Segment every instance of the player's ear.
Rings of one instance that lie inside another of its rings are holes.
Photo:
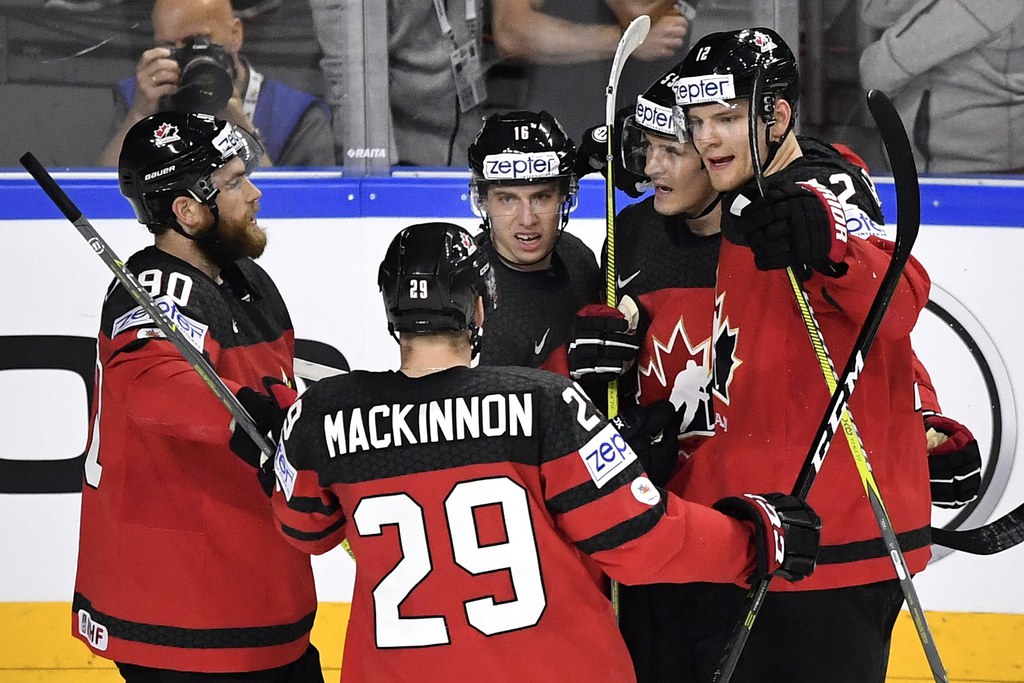
[[[210,214],[210,208],[190,197],[182,195],[175,198],[172,203],[171,208],[180,226],[190,235],[196,234],[204,228]]]
[[[772,138],[778,140],[789,127],[793,114],[792,106],[788,101],[781,97],[776,97],[774,118],[776,122],[772,128]]]
[[[484,302],[482,296],[477,296],[475,308],[475,322],[478,327],[482,327],[484,322],[485,312]]]

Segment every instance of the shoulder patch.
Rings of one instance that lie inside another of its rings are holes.
[[[274,469],[278,485],[284,493],[287,501],[292,498],[297,477],[297,471],[288,460],[283,442],[280,442],[277,447],[274,458]]]
[[[175,302],[167,295],[162,295],[154,300],[155,304],[170,320],[186,340],[200,352],[204,350],[205,339],[209,330],[208,326],[193,319],[183,313]],[[110,336],[111,340],[126,330],[138,327],[154,328],[155,322],[142,306],[138,306],[114,320]],[[162,335],[144,335],[148,336],[164,336]]]
[[[579,454],[596,486],[600,488],[617,474],[638,458],[627,442],[611,424],[607,424],[604,428],[591,438],[584,446],[579,449]]]

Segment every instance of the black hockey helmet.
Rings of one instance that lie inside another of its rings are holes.
[[[672,86],[680,77],[682,62],[674,66],[637,98],[634,113],[624,120],[621,149],[623,165],[627,170],[644,176],[648,144],[647,135],[656,135],[661,137],[674,139],[681,144],[688,141],[682,109],[676,105],[675,92]]]
[[[471,201],[474,211],[484,219],[485,228],[489,228],[488,217],[481,203],[490,185],[522,185],[559,180],[565,199],[560,208],[562,228],[567,221],[569,213],[575,208],[578,194],[578,180],[575,172],[576,146],[553,116],[548,112],[515,111],[488,117],[468,150],[468,160],[471,173]]]
[[[239,156],[246,165],[247,174],[258,164],[263,154],[263,148],[248,132],[236,125],[206,114],[168,111],[152,115],[135,124],[128,132],[123,142],[118,164],[120,192],[131,202],[139,222],[158,230],[168,226],[179,229],[171,205],[176,197],[186,195],[206,204],[217,215],[215,200],[218,191],[211,179],[212,172]]]
[[[383,297],[390,332],[432,332],[450,330],[471,330],[475,341],[478,331],[475,324],[476,296],[483,296],[485,310],[493,310],[496,300],[494,276],[484,250],[478,246],[469,232],[452,223],[432,222],[412,225],[401,230],[393,239],[379,268],[378,285]]]
[[[750,98],[754,91],[755,79],[760,79],[760,89],[766,100],[759,106],[753,106],[767,123],[773,117],[775,97],[781,94],[790,104],[795,114],[798,105],[800,84],[796,59],[792,51],[778,33],[764,26],[735,31],[711,33],[700,39],[689,51],[680,65],[679,78],[673,84],[677,104],[684,107],[699,104],[739,98]]]
[[[753,117],[759,116],[766,125],[765,135],[769,153],[761,167],[766,167],[774,157],[781,142],[793,129],[797,114],[800,84],[796,59],[792,51],[778,33],[766,27],[755,27],[734,31],[711,33],[700,39],[689,51],[681,64],[680,78],[673,84],[677,105],[684,109],[690,106],[742,98],[759,98],[759,102],[750,101],[749,113],[753,130]],[[775,123],[776,100],[780,96],[789,103],[792,113],[787,128],[776,141],[772,141],[770,129]]]

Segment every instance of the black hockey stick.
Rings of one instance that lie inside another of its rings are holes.
[[[978,528],[966,530],[950,530],[931,527],[932,543],[934,544],[972,554],[983,555],[995,554],[1024,542],[1024,504],[1021,505],[997,520]]]
[[[806,499],[819,471],[864,366],[864,360],[873,343],[885,313],[898,285],[918,233],[920,219],[919,188],[914,161],[902,122],[890,101],[883,93],[874,90],[868,93],[868,104],[889,155],[896,187],[897,205],[897,228],[893,254],[855,343],[849,359],[841,374],[810,449],[798,476],[792,494],[799,499]],[[757,581],[748,594],[744,615],[735,628],[714,676],[713,681],[728,681],[735,669],[754,622],[773,578],[769,575]],[[945,673],[930,661],[936,681],[946,681]]]
[[[891,561],[908,609],[936,681],[941,683],[947,680],[944,667],[937,649],[907,563],[869,462],[868,455],[849,408],[841,413],[841,426],[886,550]],[[809,299],[792,267],[787,267],[786,273],[801,317],[829,392],[834,394],[838,385],[832,360]],[[759,149],[755,139],[757,115],[749,118],[752,160],[758,189],[763,197],[764,191]],[[900,178],[901,183],[907,191],[906,201],[918,207],[920,200],[915,170],[912,177]],[[752,92],[752,103],[759,103],[756,112],[759,116],[767,106],[761,104],[761,74],[759,69],[755,74]],[[893,124],[899,127],[901,139],[884,140],[887,147],[900,145],[907,146],[906,154],[911,154],[902,122],[897,117]],[[868,97],[883,96],[879,91]]]
[[[116,279],[151,318],[168,340],[172,342],[234,418],[235,423],[249,435],[266,458],[273,459],[275,450],[265,435],[260,433],[254,421],[199,350],[186,340],[175,324],[157,304],[146,290],[142,289],[132,273],[110,248],[88,220],[35,157],[28,151],[19,160],[22,165],[36,181],[57,207],[74,226],[113,273]]]

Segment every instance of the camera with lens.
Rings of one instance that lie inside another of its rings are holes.
[[[192,36],[183,47],[171,49],[171,58],[178,62],[180,69],[179,87],[177,91],[163,98],[162,109],[169,110],[215,114],[221,112],[226,106],[234,91],[235,65],[232,55],[222,46],[212,42],[207,36]]]

